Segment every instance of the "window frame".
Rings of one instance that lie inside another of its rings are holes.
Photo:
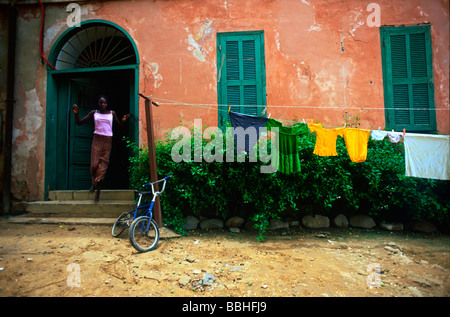
[[[380,27],[380,36],[382,59],[383,85],[384,91],[385,115],[386,129],[400,131],[404,129],[408,131],[419,132],[435,133],[437,128],[436,119],[434,93],[433,65],[432,56],[431,30],[430,25],[415,25],[413,26],[388,26]],[[411,76],[411,55],[410,38],[411,34],[421,34],[423,33],[425,37],[425,55],[427,70],[426,82],[422,81],[424,77],[415,77]],[[391,37],[396,35],[405,35],[405,44],[407,48],[405,52],[406,56],[407,78],[401,79],[394,79],[392,75],[393,70],[392,66],[391,49]],[[428,108],[429,124],[420,124],[414,123],[414,118],[413,90],[411,86],[415,84],[427,84],[428,100]],[[394,85],[408,85],[408,108],[404,108],[409,111],[410,123],[406,124],[396,123],[395,118],[396,111],[402,111],[404,110],[394,109]]]
[[[221,32],[216,34],[217,38],[217,81],[218,111],[218,125],[221,129],[225,128],[226,124],[229,120],[228,111],[229,107],[238,112],[249,114],[249,109],[244,107],[238,107],[228,106],[228,103],[226,91],[227,86],[226,57],[223,52],[227,41],[244,41],[250,39],[255,39],[255,44],[256,92],[256,98],[258,101],[256,107],[256,116],[266,116],[266,80],[265,61],[264,38],[264,31],[242,31],[240,32]],[[234,83],[241,82],[241,90],[245,81],[242,77],[240,80],[235,80]],[[255,108],[252,107],[254,113],[255,112]],[[238,62],[242,63],[242,59]]]

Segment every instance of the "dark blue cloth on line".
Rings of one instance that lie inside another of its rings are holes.
[[[233,134],[237,152],[244,150],[250,155],[250,150],[254,147],[256,143],[259,138],[259,130],[261,127],[265,127],[268,120],[268,118],[263,117],[259,117],[238,113],[231,111],[229,113],[230,118],[230,122],[233,128]],[[252,127],[256,129],[247,129]],[[242,127],[242,130],[237,128]]]

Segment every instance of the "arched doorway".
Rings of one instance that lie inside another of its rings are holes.
[[[89,189],[91,183],[89,170],[90,160],[90,152],[93,130],[93,123],[77,126],[71,109],[73,104],[78,104],[81,118],[97,106],[98,95],[106,95],[109,100],[109,107],[120,116],[131,113],[131,120],[121,129],[114,128],[113,145],[109,166],[104,185],[104,189],[124,189],[129,187],[128,166],[128,149],[123,138],[128,138],[132,141],[138,141],[138,88],[139,56],[133,40],[122,28],[108,21],[92,20],[82,22],[81,26],[68,29],[55,43],[49,56],[49,61],[55,66],[56,70],[48,68],[47,93],[46,156],[46,190],[70,190]]]

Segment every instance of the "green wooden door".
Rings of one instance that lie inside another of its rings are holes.
[[[83,189],[89,189],[92,184],[90,173],[90,161],[91,147],[94,129],[94,123],[93,119],[81,125],[77,125],[73,113],[69,116],[68,133],[68,154],[67,169],[68,189],[78,190]],[[87,115],[91,110],[95,109],[97,96],[101,94],[102,89],[95,86],[87,80],[79,79],[71,79],[69,85],[69,107],[71,108],[73,104],[77,104],[79,108],[79,115],[80,119]]]
[[[423,26],[399,27],[385,27],[380,29],[380,34],[382,51],[383,75],[385,102],[386,109],[385,113],[387,129],[403,130],[431,132],[436,130],[436,121],[434,99],[434,91],[431,40],[430,25]]]
[[[260,116],[265,114],[266,97],[265,76],[264,47],[264,35],[262,31],[255,32],[217,33],[217,43],[218,85],[218,100],[219,106],[218,117],[219,127],[223,130],[229,121],[228,110],[229,108],[233,111],[246,114]]]
[[[49,106],[47,120],[48,125],[46,151],[46,177],[50,190],[73,189],[71,190],[89,189],[91,185],[90,168],[90,156],[94,127],[93,119],[79,126],[75,123],[75,117],[72,111],[73,104],[77,104],[79,108],[79,115],[81,119],[92,110],[97,109],[98,95],[104,95],[108,96],[108,105],[110,109],[115,111],[119,118],[125,114],[130,113],[131,117],[121,129],[113,124],[113,143],[108,170],[103,187],[105,189],[123,189],[129,187],[128,164],[129,151],[123,138],[129,138],[133,143],[137,138],[138,116],[136,94],[134,89],[137,85],[133,78],[135,74],[127,70],[96,72],[86,74],[63,74],[55,77],[50,87],[55,97],[48,102]]]

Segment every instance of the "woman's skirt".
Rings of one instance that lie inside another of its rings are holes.
[[[91,150],[91,164],[90,168],[92,180],[92,183],[96,186],[99,181],[103,181],[108,167],[112,144],[112,137],[95,134],[94,135]]]

